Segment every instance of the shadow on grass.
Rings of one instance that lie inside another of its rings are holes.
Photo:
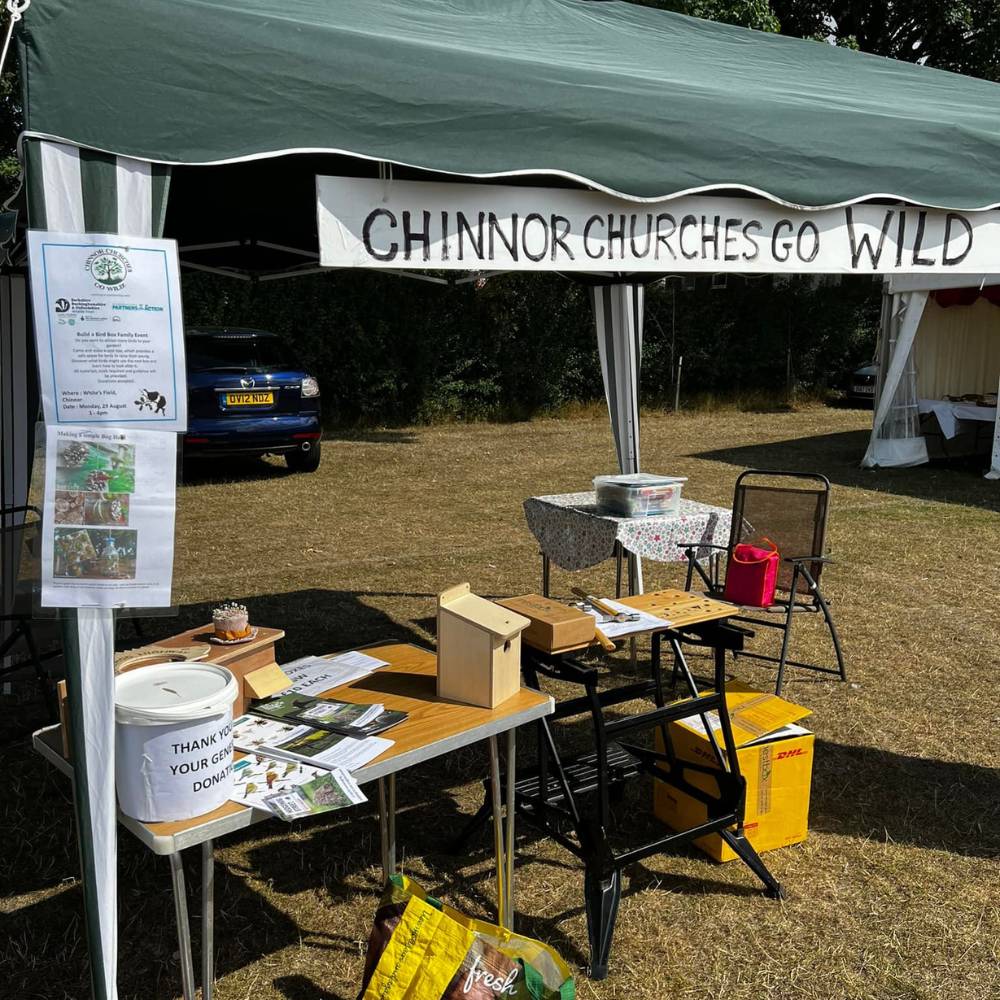
[[[933,464],[907,469],[889,469],[867,470],[859,467],[870,437],[867,430],[847,431],[761,444],[696,452],[685,456],[731,464],[735,467],[810,472],[820,471],[838,485],[929,500],[1000,510],[1000,492],[995,484],[982,478],[982,469],[965,464]]]
[[[287,468],[283,461],[268,460],[262,457],[234,457],[216,458],[185,458],[180,484],[184,486],[193,486],[216,483],[280,480],[298,474]]]
[[[886,841],[965,856],[995,858],[1000,850],[1000,769],[959,762],[938,760],[899,754],[875,747],[845,745],[817,739],[810,818],[812,829],[854,838]]]
[[[320,987],[307,977],[300,975],[293,975],[289,976],[280,976],[272,981],[274,986],[287,1000],[346,1000],[348,999]]]
[[[124,870],[119,877],[119,996],[147,1000],[173,1000],[182,993],[177,955],[178,943],[167,859],[154,857],[123,833],[118,847]],[[4,995],[23,997],[89,997],[82,889],[78,883],[10,913],[0,913],[0,962],[11,957]],[[272,906],[254,888],[216,864],[216,918],[220,928],[215,940],[216,972],[218,979],[283,949],[318,936]],[[189,912],[196,969],[200,968],[201,924],[197,901],[190,899]],[[194,867],[187,863],[189,889],[200,881]],[[344,951],[355,951],[356,943],[343,940]],[[138,850],[143,854],[137,866],[130,863]]]

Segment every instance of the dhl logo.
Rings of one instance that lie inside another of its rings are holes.
[[[716,764],[716,759],[713,752],[709,749],[698,745],[690,747],[686,751],[695,757],[706,759]],[[772,756],[774,761],[806,755],[808,751],[801,747],[780,751]],[[723,748],[723,756],[725,756],[725,752]]]

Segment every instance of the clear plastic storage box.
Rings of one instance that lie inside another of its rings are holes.
[[[638,473],[621,475],[598,476],[593,479],[598,508],[603,512],[626,517],[655,516],[675,516],[679,514],[681,494],[686,477],[672,477]]]

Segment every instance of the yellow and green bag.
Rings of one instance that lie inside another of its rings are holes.
[[[492,924],[467,917],[430,896],[404,876],[394,875],[388,882],[374,920],[366,959],[362,995],[365,1000],[574,1000],[576,990],[568,968],[555,951],[544,944]]]

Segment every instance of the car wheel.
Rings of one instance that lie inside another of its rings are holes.
[[[321,445],[318,440],[307,452],[297,450],[286,453],[286,462],[289,469],[296,472],[312,472],[318,469],[321,459]]]

